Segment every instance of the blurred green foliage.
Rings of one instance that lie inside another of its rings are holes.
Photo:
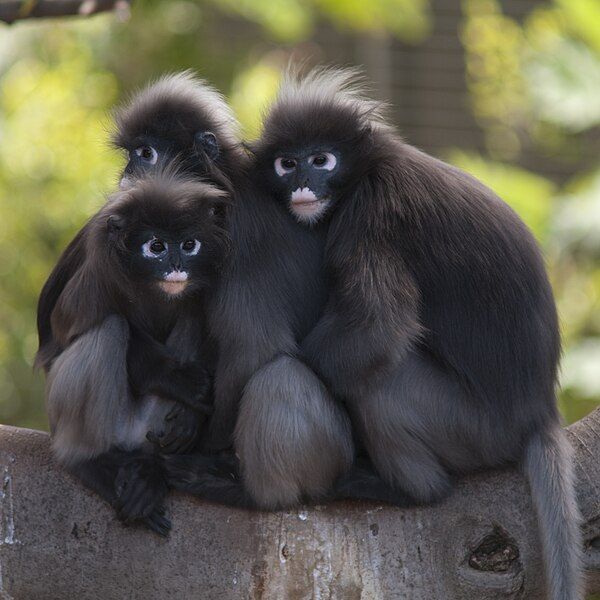
[[[453,151],[449,158],[473,173],[495,190],[519,212],[543,244],[548,260],[561,320],[564,347],[561,405],[568,422],[580,418],[600,403],[600,159],[590,146],[590,139],[598,139],[600,115],[600,5],[594,0],[558,0],[541,4],[520,23],[504,15],[497,0],[463,0],[464,18],[462,37],[466,55],[467,77],[473,113],[485,131],[488,159]],[[592,165],[560,189],[544,178],[522,170],[513,164],[531,148],[545,155],[568,155],[570,159]]]
[[[281,69],[298,48],[316,47],[315,29],[322,20],[356,35],[393,35],[415,45],[426,38],[435,17],[424,0],[181,0],[149,0],[135,3],[131,21],[119,25],[111,15],[41,23],[27,22],[0,29],[0,255],[0,422],[45,428],[41,375],[31,372],[36,347],[35,306],[39,291],[63,247],[114,186],[123,157],[109,147],[110,109],[130,91],[165,72],[192,67],[226,93],[250,138],[259,132],[261,111],[274,93]],[[600,402],[600,164],[561,186],[516,165],[528,147],[553,155],[568,147],[576,158],[586,156],[588,136],[600,123],[600,8],[595,0],[559,0],[542,4],[520,23],[506,16],[496,0],[464,0],[460,37],[464,44],[471,111],[486,133],[487,152],[482,156],[465,149],[448,148],[447,159],[482,179],[518,211],[544,246],[557,296],[565,342],[562,407],[569,421],[580,417]]]

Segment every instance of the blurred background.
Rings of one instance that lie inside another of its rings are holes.
[[[324,0],[150,0],[134,2],[129,20],[119,20],[113,12],[87,18],[21,21],[9,26],[0,24],[0,423],[46,429],[41,376],[31,370],[36,347],[35,306],[40,289],[64,246],[115,186],[123,158],[108,145],[111,109],[132,91],[163,73],[190,67],[219,87],[231,101],[249,139],[258,133],[261,111],[276,89],[279,74],[290,58],[315,63],[363,66],[378,96],[391,102],[393,120],[409,142],[476,175],[509,202],[532,229],[544,249],[558,302],[564,339],[561,408],[568,422],[578,419],[600,403],[600,4],[597,0]]]

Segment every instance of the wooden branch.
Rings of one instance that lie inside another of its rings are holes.
[[[0,599],[24,600],[29,598],[111,600],[131,599],[200,598],[204,600],[257,599],[268,600],[321,598],[352,599],[471,600],[513,599],[541,600],[545,598],[536,527],[526,483],[516,471],[482,474],[461,482],[453,495],[441,505],[423,509],[400,510],[384,505],[344,503],[273,513],[260,513],[229,509],[173,494],[168,510],[175,526],[167,540],[139,527],[123,527],[114,517],[111,509],[53,463],[46,433],[0,426]],[[569,429],[576,452],[579,478],[578,493],[585,520],[586,562],[589,592],[600,590],[600,409]]]
[[[0,21],[10,24],[18,20],[36,18],[74,16],[89,16],[100,12],[115,11],[120,20],[124,20],[129,16],[130,0],[0,0]]]

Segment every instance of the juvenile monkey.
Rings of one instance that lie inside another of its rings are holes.
[[[113,196],[92,220],[85,236],[85,260],[65,286],[52,313],[52,332],[63,351],[51,363],[47,378],[47,405],[54,451],[60,463],[116,508],[124,521],[141,520],[163,536],[171,526],[162,507],[167,488],[162,459],[154,447],[157,442],[163,452],[177,452],[192,448],[208,406],[209,378],[215,359],[204,321],[204,305],[229,244],[224,227],[223,214],[226,192],[209,184],[168,172],[144,177]],[[146,439],[148,432],[155,432],[150,441]]]

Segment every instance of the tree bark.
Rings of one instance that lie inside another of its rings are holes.
[[[128,14],[130,0],[0,0],[0,21],[10,24],[18,20],[33,18],[56,17],[72,16],[76,15],[83,16],[89,16],[97,13],[116,10],[123,15]]]
[[[376,504],[342,503],[271,513],[229,509],[173,493],[168,510],[175,526],[167,540],[139,527],[125,527],[116,520],[111,509],[53,463],[46,433],[0,426],[0,599],[82,599],[107,600],[168,598],[214,600],[244,599],[281,600],[311,599],[360,600],[384,599],[439,600],[544,599],[543,572],[535,521],[526,483],[515,470],[477,475],[463,480],[448,500],[434,507],[406,510]],[[600,409],[568,429],[577,454],[578,495],[584,517],[585,555],[589,592],[600,590]]]

